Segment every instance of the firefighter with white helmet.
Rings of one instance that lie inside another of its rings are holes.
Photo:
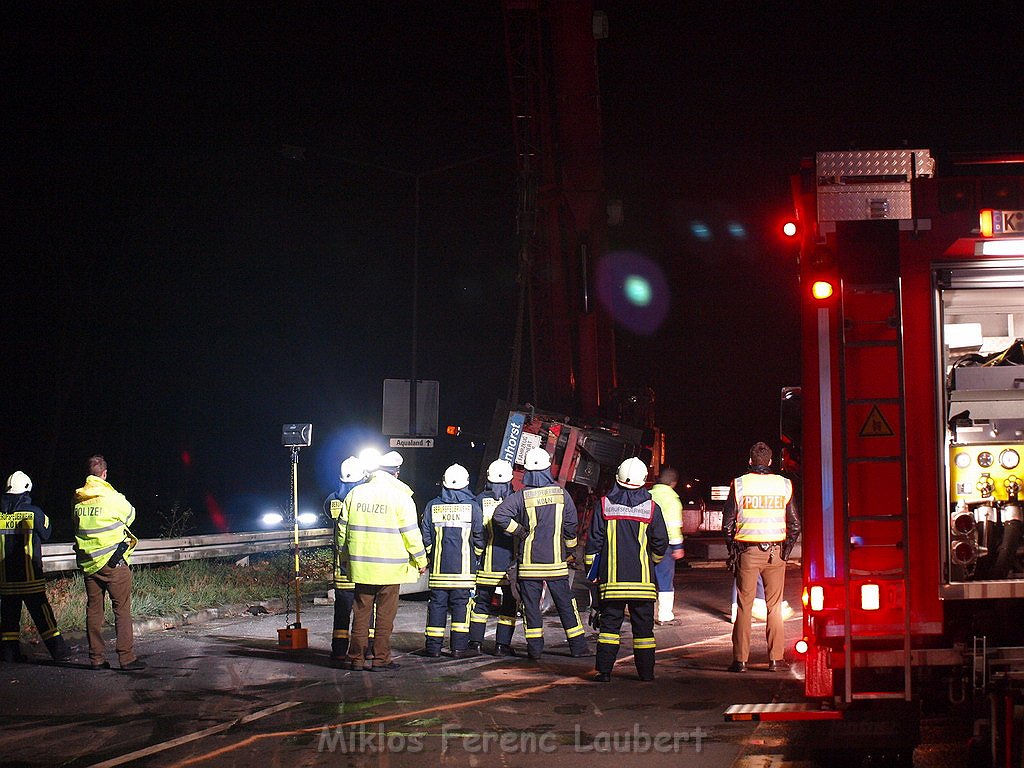
[[[484,550],[482,510],[469,488],[469,473],[463,466],[454,463],[444,471],[441,495],[426,505],[421,523],[421,533],[430,562],[429,588],[430,598],[422,655],[436,657],[440,655],[449,615],[451,620],[450,647],[453,657],[459,658],[477,653],[469,649],[469,623],[468,606],[475,581],[476,562]]]
[[[514,542],[511,536],[493,524],[493,512],[500,502],[512,493],[513,466],[508,460],[498,459],[488,465],[485,490],[476,497],[482,509],[485,540],[484,552],[476,576],[476,592],[471,606],[470,647],[480,651],[488,618],[497,617],[494,656],[516,655],[511,645],[517,610],[517,601],[512,591],[507,572],[514,556]],[[500,607],[494,604],[497,587],[501,587]]]
[[[656,564],[662,560],[668,546],[668,536],[661,508],[646,489],[647,466],[639,458],[629,458],[621,463],[616,474],[616,484],[601,501],[593,516],[585,557],[593,578],[597,581],[600,600],[600,629],[596,658],[596,681],[608,683],[619,648],[621,624],[628,609],[632,629],[634,661],[640,681],[653,681],[655,660],[654,604],[658,596],[653,574]]]
[[[518,587],[524,610],[528,654],[531,659],[539,659],[544,649],[543,620],[540,602],[545,582],[555,605],[569,644],[570,654],[575,657],[590,655],[577,607],[569,585],[567,561],[569,554],[577,545],[578,519],[575,503],[567,491],[555,483],[550,470],[551,459],[545,449],[538,447],[527,452],[524,461],[524,488],[505,498],[495,509],[491,524],[518,539],[517,568]]]
[[[341,556],[342,551],[337,541],[342,515],[344,499],[353,488],[365,482],[368,477],[360,458],[349,456],[340,465],[338,489],[328,496],[323,505],[324,513],[331,518],[334,523],[335,542],[334,551],[334,592],[335,598],[331,658],[332,665],[343,666],[349,646],[351,613],[354,597],[355,584],[349,577],[346,564]],[[372,658],[374,629],[371,617],[367,655]]]
[[[10,662],[25,660],[20,651],[20,619],[23,602],[54,661],[65,661],[71,656],[60,632],[52,609],[47,598],[41,558],[41,543],[49,539],[51,532],[50,519],[40,508],[31,502],[32,482],[28,475],[19,470],[9,476],[0,506],[0,637],[3,661]]]

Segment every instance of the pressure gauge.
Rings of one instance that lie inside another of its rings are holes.
[[[994,457],[989,451],[984,451],[979,454],[977,460],[979,466],[986,468],[991,467],[994,462]]]
[[[969,453],[964,452],[956,453],[954,461],[957,467],[961,469],[965,469],[968,468],[971,462],[971,457]]]
[[[999,465],[1008,470],[1016,468],[1020,462],[1020,455],[1015,449],[1005,449],[999,454]]]

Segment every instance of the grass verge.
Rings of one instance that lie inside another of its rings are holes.
[[[133,566],[132,591],[132,613],[135,618],[174,616],[186,612],[232,604],[286,597],[292,593],[292,555],[284,552],[249,556],[247,565],[236,565],[237,558],[197,560],[165,565]],[[81,631],[85,629],[86,596],[83,575],[79,571],[47,581],[47,595],[61,631]],[[302,552],[302,589],[304,593],[327,590],[331,584],[333,561],[331,548],[320,548]],[[31,642],[39,641],[38,634],[27,613],[22,611],[22,637]],[[113,622],[109,599],[106,603],[106,621]]]

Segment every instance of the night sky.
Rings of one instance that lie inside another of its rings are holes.
[[[299,484],[310,507],[334,487],[338,461],[379,436],[382,380],[410,376],[415,177],[421,182],[417,375],[441,381],[440,422],[483,437],[496,402],[507,391],[516,306],[515,163],[499,2],[336,4],[213,2],[199,3],[13,4],[3,11],[4,125],[3,411],[0,473],[23,469],[36,481],[35,496],[67,534],[72,491],[84,477],[84,458],[96,451],[108,456],[112,480],[150,520],[176,500],[195,509],[199,530],[246,530],[267,507],[287,504],[289,453],[279,444],[282,423],[313,421],[315,446],[301,455]],[[598,2],[609,18],[610,37],[598,44],[606,193],[623,203],[624,223],[609,230],[609,250],[640,253],[661,267],[670,299],[669,317],[650,334],[618,329],[619,383],[654,388],[671,464],[714,483],[727,483],[756,439],[776,440],[778,389],[799,382],[795,263],[773,231],[789,209],[788,177],[814,150],[911,146],[943,152],[1024,147],[1019,10],[1015,3],[860,5],[729,3]],[[421,464],[479,457],[444,446]],[[704,222],[706,240],[694,236],[693,222]]]

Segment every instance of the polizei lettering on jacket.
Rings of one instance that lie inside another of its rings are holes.
[[[763,510],[772,509],[785,509],[787,503],[787,499],[784,495],[768,494],[744,494],[741,500],[742,507],[745,509],[759,509]]]
[[[384,503],[358,502],[355,505],[357,511],[369,514],[386,514],[388,510],[388,505]]]

